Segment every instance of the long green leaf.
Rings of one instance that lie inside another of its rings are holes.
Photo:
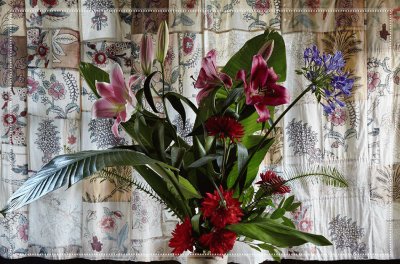
[[[106,167],[113,166],[133,166],[146,165],[150,167],[159,165],[170,167],[169,165],[154,160],[139,152],[126,149],[107,149],[109,150],[91,151],[87,151],[71,154],[61,155],[54,158],[47,164],[42,167],[38,172],[27,180],[9,199],[7,206],[2,212],[5,213],[18,209],[63,186],[69,187],[86,177],[90,176]]]
[[[235,161],[234,165],[228,175],[227,182],[228,188],[232,188],[233,186],[238,184],[238,181],[242,182],[242,179],[238,177],[243,174],[242,178],[245,177],[244,188],[246,188],[250,186],[256,177],[261,163],[265,157],[266,154],[271,146],[273,142],[273,138],[267,140],[266,144],[259,150],[255,153],[253,157],[249,160],[250,156],[246,158],[241,170],[238,170],[238,163]],[[256,140],[260,136],[255,137]]]
[[[197,160],[188,166],[188,168],[195,168],[200,167],[206,164],[211,161],[215,160],[221,157],[221,155],[215,154],[209,154]]]
[[[185,129],[186,121],[186,112],[184,107],[180,99],[168,93],[164,96],[168,99],[172,106],[178,113],[180,115],[183,122],[182,123],[182,127],[183,131]]]
[[[241,171],[243,168],[245,164],[245,162],[248,157],[248,151],[246,147],[242,144],[241,143],[237,143],[237,149],[238,167],[238,171]]]
[[[238,234],[246,237],[264,242],[279,247],[285,247],[298,246],[304,244],[308,242],[312,243],[318,246],[328,246],[333,244],[324,237],[320,235],[318,235],[302,232],[279,223],[271,219],[265,218],[247,223],[241,223],[227,226],[226,228]]]
[[[156,194],[162,199],[169,209],[171,209],[182,221],[187,215],[184,205],[176,192],[172,191],[169,187],[167,183],[168,179],[164,179],[163,175],[161,175],[150,167],[143,165],[139,166],[135,166],[136,171],[138,172],[149,185]]]
[[[179,185],[182,191],[182,192],[186,199],[197,198],[202,198],[202,197],[195,188],[187,179],[182,177],[183,176],[179,176],[178,181],[179,179]]]
[[[151,73],[146,79],[144,83],[144,89],[143,87],[145,97],[147,102],[149,103],[149,105],[154,112],[157,113],[158,113],[158,111],[155,106],[153,98],[151,91],[151,86],[150,88],[151,82],[151,80],[156,73],[158,73],[157,71],[152,73]]]
[[[198,113],[198,109],[195,104],[190,101],[189,98],[186,97],[180,94],[173,92],[169,92],[165,94],[165,97],[169,98],[170,97],[175,97],[181,100],[187,104],[196,114]]]

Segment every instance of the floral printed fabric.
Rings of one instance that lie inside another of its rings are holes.
[[[331,189],[317,182],[291,185],[292,192],[304,203],[297,211],[289,216],[299,230],[322,234],[332,241],[332,247],[300,246],[283,251],[284,257],[319,260],[400,258],[400,242],[394,239],[400,227],[400,1],[360,0],[300,0],[296,1],[276,0],[165,0],[0,0],[0,136],[1,140],[0,179],[0,206],[4,205],[7,199],[25,180],[56,155],[91,149],[100,149],[131,143],[122,130],[120,139],[111,133],[112,119],[93,120],[90,113],[95,97],[79,74],[78,68],[81,61],[91,63],[107,71],[116,63],[120,64],[126,77],[138,70],[140,40],[143,33],[154,34],[161,20],[168,20],[170,31],[170,43],[165,70],[168,90],[180,93],[195,102],[196,93],[191,76],[198,76],[202,57],[211,49],[216,49],[218,66],[222,66],[247,40],[269,27],[282,32],[286,44],[288,75],[285,85],[294,99],[307,84],[306,80],[292,73],[303,63],[303,49],[315,43],[324,52],[343,51],[348,69],[357,82],[345,108],[326,115],[311,95],[304,97],[282,122],[276,132],[277,138],[261,169],[273,168],[277,173],[284,169],[301,170],[317,164],[330,164],[343,173],[350,183],[349,189]],[[17,258],[32,255],[55,259],[82,257],[95,259],[108,258],[123,260],[156,260],[175,259],[173,255],[160,255],[172,252],[167,243],[177,220],[145,194],[112,176],[117,173],[128,179],[144,180],[129,167],[109,169],[67,190],[62,189],[0,220],[0,255],[7,258]],[[242,256],[230,256],[230,261],[241,263],[259,263],[268,258],[268,254],[261,254],[237,242],[232,253],[248,253]],[[183,136],[189,133],[195,117],[189,112],[185,121],[171,108],[170,116]]]

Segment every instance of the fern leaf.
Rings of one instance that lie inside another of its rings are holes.
[[[307,168],[296,169],[292,168],[284,168],[283,171],[283,175],[282,175],[285,180],[285,184],[294,181],[299,180],[303,182],[308,181],[314,183],[323,183],[329,186],[340,187],[348,187],[347,181],[341,173],[337,169],[333,167],[321,166],[318,165]]]
[[[104,169],[100,171],[100,175],[106,176],[108,179],[112,178],[116,178],[126,182],[127,184],[131,186],[135,186],[138,190],[143,192],[149,195],[152,199],[161,204],[167,207],[169,212],[170,212],[175,216],[179,216],[177,206],[167,203],[158,196],[151,187],[148,186],[144,183],[142,183],[134,179],[129,179],[110,170]]]

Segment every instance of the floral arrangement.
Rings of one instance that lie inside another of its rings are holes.
[[[334,168],[316,167],[303,172],[283,173],[279,175],[274,171],[268,170],[259,174],[259,167],[274,141],[276,126],[285,114],[307,93],[314,93],[326,114],[345,106],[343,99],[351,93],[354,81],[344,70],[345,62],[341,53],[329,54],[322,53],[314,46],[305,50],[304,57],[305,65],[297,71],[311,82],[296,99],[291,101],[288,89],[280,84],[286,77],[286,59],[284,41],[279,33],[269,30],[250,40],[219,70],[216,65],[216,51],[211,49],[202,60],[201,68],[193,86],[198,89],[197,105],[182,95],[165,89],[164,78],[164,62],[168,47],[168,28],[165,22],[159,26],[155,53],[151,35],[143,35],[140,54],[140,69],[126,81],[119,65],[115,64],[110,74],[90,64],[82,63],[79,70],[98,99],[93,106],[93,118],[116,118],[112,130],[115,136],[120,136],[121,128],[133,139],[134,144],[121,146],[105,150],[84,151],[55,157],[14,193],[1,213],[5,214],[23,206],[65,185],[70,186],[108,167],[119,166],[133,166],[146,182],[146,186],[133,179],[128,179],[114,173],[113,177],[126,181],[164,205],[180,220],[172,234],[169,244],[174,254],[178,255],[186,251],[223,255],[230,251],[237,240],[245,242],[257,250],[267,250],[275,259],[279,259],[280,248],[296,246],[309,242],[321,246],[332,245],[324,236],[299,231],[285,214],[296,211],[301,204],[290,195],[293,180],[313,178],[330,185],[342,187],[348,186],[342,175]],[[178,135],[176,126],[171,123],[168,105],[185,121],[188,109],[196,114],[196,119],[192,132],[187,135]],[[152,95],[157,95],[162,101],[162,114],[155,106]],[[160,76],[162,84],[158,89],[153,80],[155,75]],[[276,107],[288,103],[280,115],[276,117]],[[188,144],[183,137],[191,137],[193,144]],[[154,71],[156,65],[160,70]]]

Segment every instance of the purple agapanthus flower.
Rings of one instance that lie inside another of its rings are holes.
[[[317,95],[318,100],[322,105],[325,113],[328,114],[332,113],[338,107],[344,107],[345,103],[342,101],[343,97],[349,96],[354,85],[354,79],[350,78],[348,73],[342,72],[345,65],[345,61],[341,51],[337,51],[333,54],[321,53],[315,44],[313,46],[305,49],[304,54],[305,67],[298,71],[297,73],[305,76],[311,83],[310,85],[311,91]],[[322,97],[324,100],[321,102]]]

